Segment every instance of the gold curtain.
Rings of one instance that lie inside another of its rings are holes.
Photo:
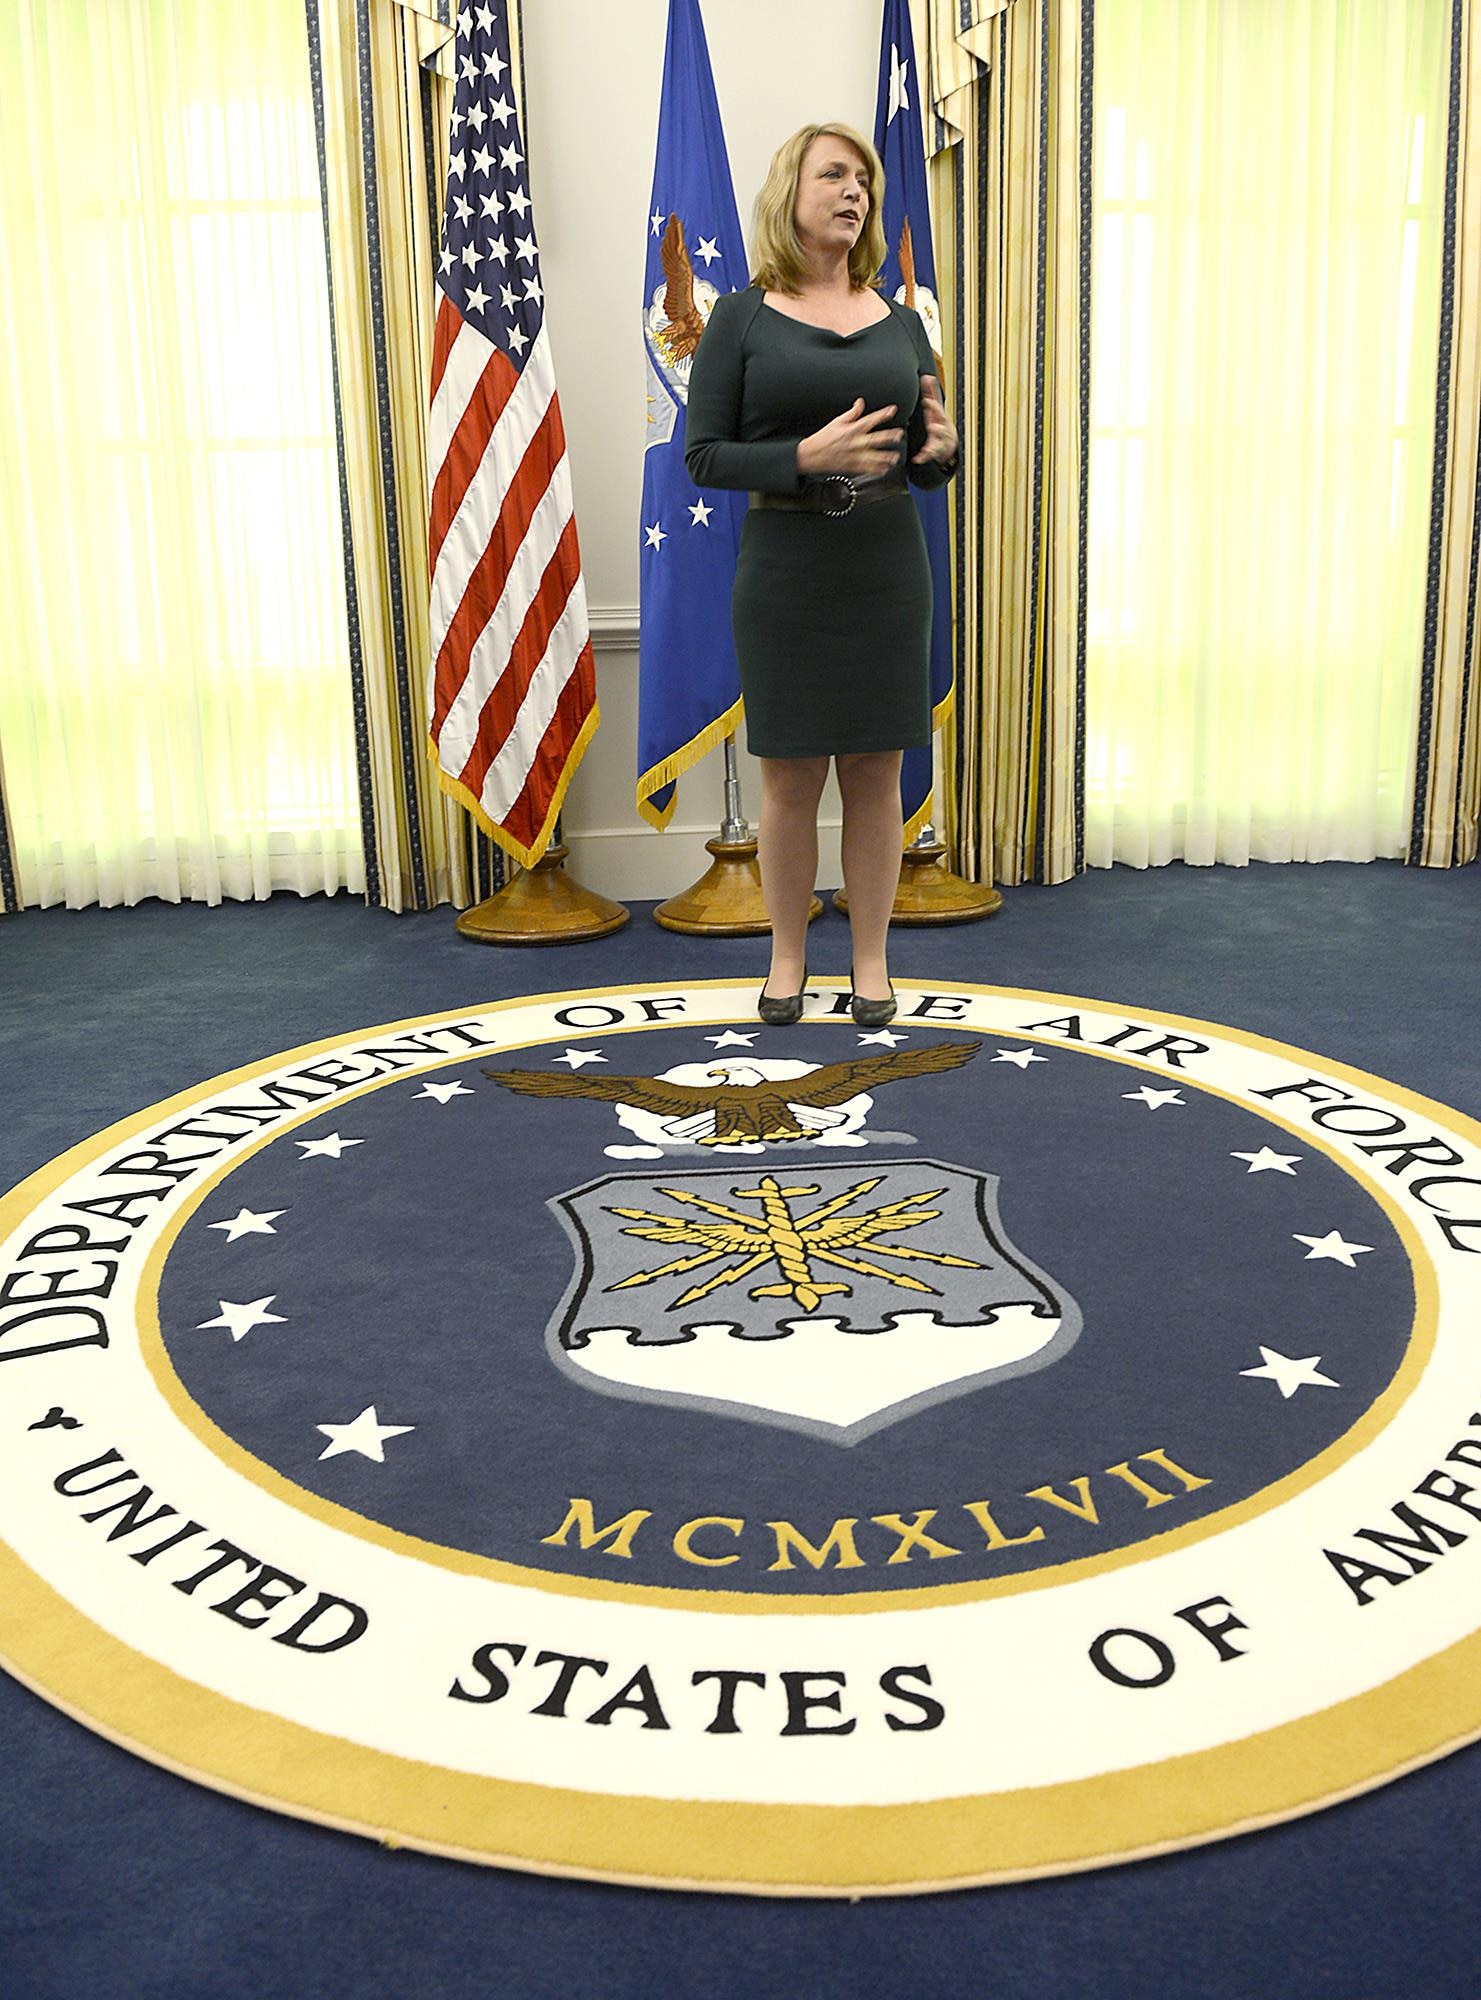
[[[1093,0],[925,0],[923,46],[933,207],[936,218],[948,379],[966,444],[964,473],[953,487],[958,705],[947,739],[947,834],[954,866],[971,880],[1059,882],[1084,867],[1083,802],[1088,494],[1090,188]]]
[[[1449,866],[1476,860],[1481,816],[1481,690],[1477,690],[1477,576],[1481,542],[1481,36],[1472,0],[1453,0],[1452,8],[1436,419],[1429,553],[1421,663],[1413,824],[1407,859],[1424,865]]]
[[[504,881],[503,858],[466,812],[442,792],[428,754],[427,678],[429,654],[427,414],[435,308],[434,269],[446,172],[451,83],[452,0],[306,0],[329,271],[356,747],[365,825],[367,900],[398,910],[480,901]],[[516,88],[522,71],[518,4],[508,6]]]
[[[19,913],[23,906],[15,871],[9,824],[8,809],[5,793],[3,765],[0,765],[0,915]]]

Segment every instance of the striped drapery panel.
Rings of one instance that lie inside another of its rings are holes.
[[[954,866],[971,880],[1055,882],[1084,867],[1084,738],[1087,608],[1093,0],[924,0],[923,62],[949,384],[965,443],[965,471],[953,488],[958,703],[947,741],[947,834]]]
[[[466,812],[442,792],[428,754],[427,682],[429,661],[427,419],[435,302],[433,274],[446,168],[453,0],[306,0],[333,336],[336,419],[354,722],[369,901],[397,911],[480,901],[504,883],[504,863],[497,849]],[[519,7],[508,8],[519,83]]]
[[[1481,34],[1472,0],[1452,0],[1435,444],[1419,699],[1413,817],[1408,860],[1430,866],[1449,866],[1476,860],[1481,809],[1481,701],[1476,684],[1478,554],[1481,550]]]
[[[5,793],[3,762],[0,762],[0,915],[17,913],[23,908],[14,863],[14,856]]]

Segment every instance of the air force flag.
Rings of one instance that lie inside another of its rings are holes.
[[[661,829],[673,813],[677,777],[734,729],[742,713],[730,621],[734,570],[748,496],[740,492],[699,493],[684,465],[685,415],[692,360],[716,296],[745,286],[748,270],[698,0],[670,0],[653,189],[648,216],[643,326],[647,365],[647,407],[640,562],[640,663],[637,806],[646,819]]]
[[[941,377],[942,332],[926,185],[924,144],[908,0],[885,0],[874,142],[885,171],[884,227],[888,250],[882,274],[885,294],[919,312]],[[950,710],[954,694],[949,520],[946,489],[912,491],[920,515],[934,582],[930,677],[933,722],[938,726]],[[907,750],[902,766],[902,804],[907,844],[931,815],[932,748]]]

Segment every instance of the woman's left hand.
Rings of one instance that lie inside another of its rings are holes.
[[[946,410],[936,376],[923,374],[920,378],[922,395],[921,406],[926,428],[926,443],[913,457],[911,463],[933,462],[944,465],[954,464],[959,454],[959,436]]]

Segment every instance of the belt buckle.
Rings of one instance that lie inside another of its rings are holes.
[[[824,475],[824,504],[822,510],[828,518],[841,518],[852,512],[857,500],[857,490],[854,480],[848,475],[835,473]],[[842,505],[828,505],[833,496],[833,489],[842,489]]]

